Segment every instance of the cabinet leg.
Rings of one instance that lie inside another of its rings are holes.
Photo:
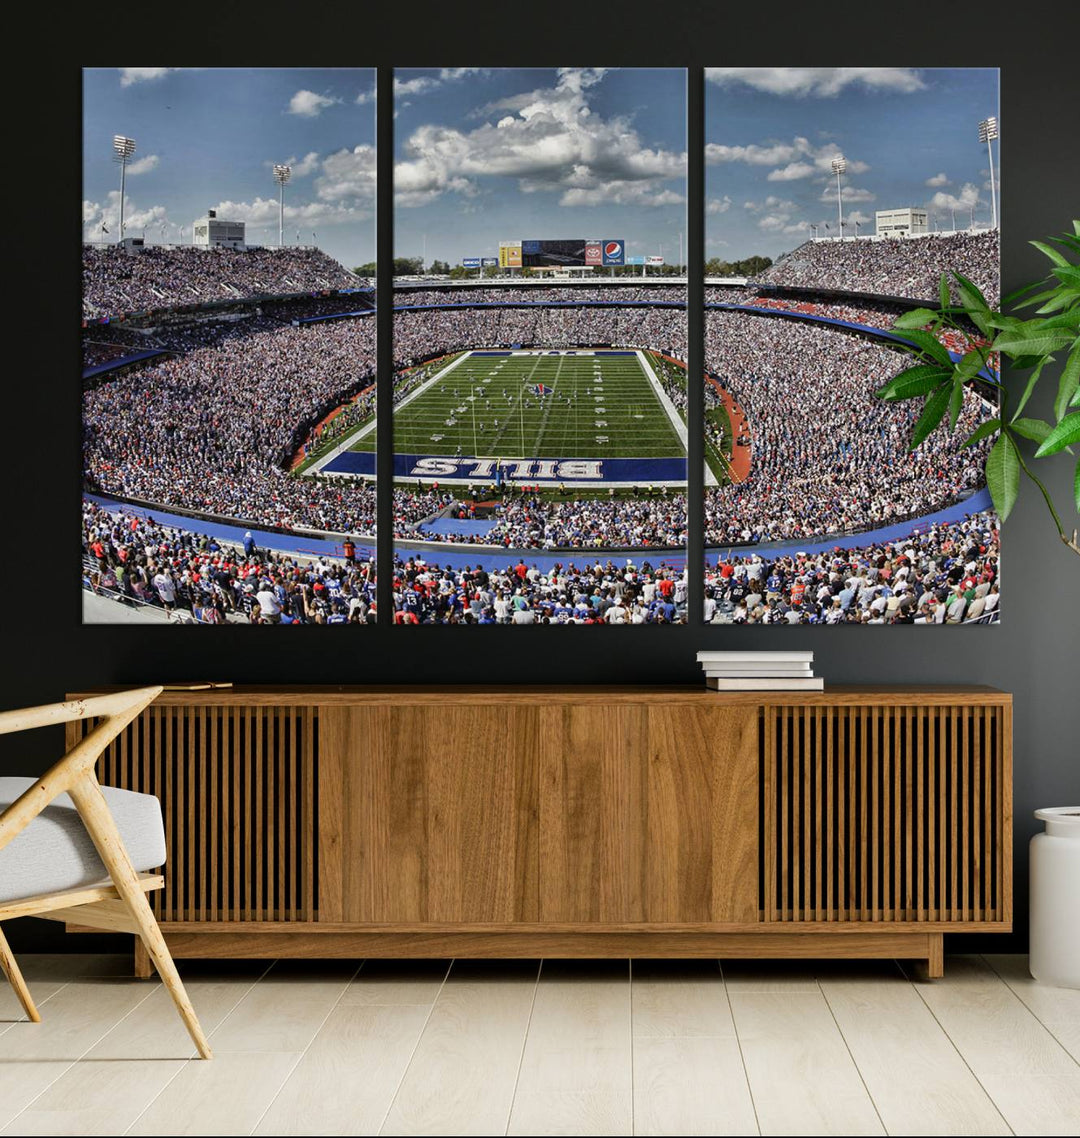
[[[136,935],[134,953],[134,976],[139,979],[149,979],[152,974],[152,967],[149,954],[141,938]]]
[[[928,946],[927,975],[930,980],[943,978],[944,972],[943,934],[928,934]]]

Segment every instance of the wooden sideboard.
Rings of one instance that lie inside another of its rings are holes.
[[[922,959],[940,975],[943,932],[1011,929],[1011,696],[987,687],[831,688],[822,693],[714,693],[698,687],[384,687],[241,687],[211,691],[167,691],[111,745],[98,770],[101,782],[157,794],[162,801],[169,852],[165,887],[152,902],[171,950],[176,957],[546,956],[891,957]],[[68,725],[70,746],[89,726]]]

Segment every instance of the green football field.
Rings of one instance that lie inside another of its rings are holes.
[[[636,355],[536,354],[482,355],[473,353],[397,407],[394,414],[394,444],[396,453],[543,458],[682,458],[686,450],[667,411]],[[359,451],[375,449],[373,431],[350,448]],[[551,390],[545,395],[534,393],[538,383]]]

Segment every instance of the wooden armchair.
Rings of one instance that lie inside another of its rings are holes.
[[[105,749],[162,691],[160,685],[93,698],[0,713],[0,734],[95,717],[101,721],[39,780],[0,778],[0,920],[30,915],[139,935],[202,1058],[213,1057],[145,894],[164,885],[162,876],[145,871],[164,862],[164,833],[157,798],[99,786],[94,767]],[[41,1018],[0,928],[0,966],[16,992],[30,1020],[38,1023]],[[127,847],[138,845],[134,863]],[[25,831],[21,844],[11,845]],[[113,814],[122,815],[120,826]]]

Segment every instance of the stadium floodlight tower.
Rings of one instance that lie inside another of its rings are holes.
[[[284,188],[291,178],[292,170],[291,166],[286,164],[276,164],[273,168],[273,174],[279,190],[279,247],[283,245],[283,200]]]
[[[136,143],[134,139],[117,134],[113,139],[113,149],[114,159],[120,166],[121,170],[120,193],[120,206],[117,242],[122,243],[124,235],[124,214],[126,167],[136,150]]]
[[[831,165],[832,171],[836,175],[837,183],[838,204],[839,236],[840,240],[843,241],[843,223],[842,200],[841,177],[846,171],[847,167],[846,159],[842,154],[838,154],[833,159]]]
[[[992,141],[1000,136],[996,116],[991,116],[979,122],[979,141],[986,143],[988,151],[991,196],[992,202],[992,224],[994,229],[998,228],[996,194],[992,146]]]

